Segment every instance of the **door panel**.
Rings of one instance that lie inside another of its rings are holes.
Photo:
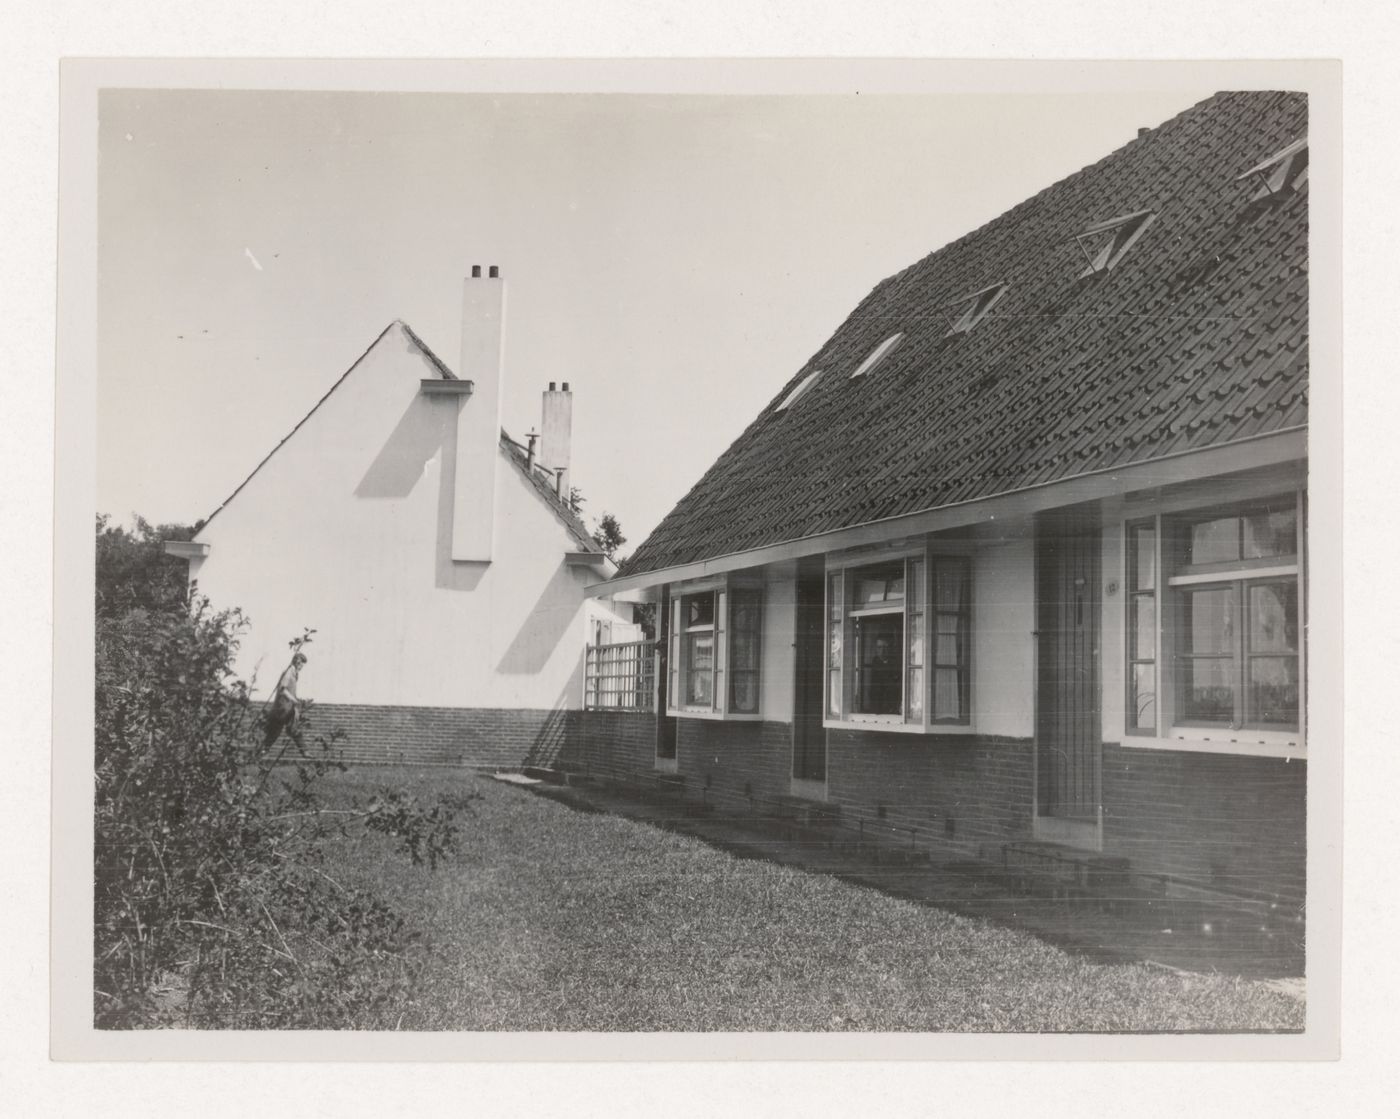
[[[796,588],[795,673],[792,777],[802,780],[824,781],[826,777],[826,736],[822,725],[823,707],[824,607],[824,569],[819,558],[815,562],[805,561],[799,565]]]
[[[1079,507],[1040,517],[1037,524],[1037,615],[1038,655],[1036,815],[1097,828],[1101,793],[1101,693],[1099,660],[1100,612],[1100,534],[1098,513],[1095,507]]]
[[[656,624],[657,631],[656,654],[656,704],[655,713],[656,723],[655,756],[657,762],[674,767],[677,755],[676,751],[677,719],[670,714],[668,701],[670,681],[669,660],[671,615],[671,598],[669,592],[664,590],[657,607]]]

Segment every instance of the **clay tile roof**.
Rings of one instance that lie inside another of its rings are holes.
[[[772,400],[636,551],[618,574],[642,573],[1187,451],[1307,424],[1307,188],[1258,201],[1236,176],[1307,134],[1306,96],[1279,92],[1219,93],[878,284],[822,347],[777,389]],[[1146,210],[1157,216],[1113,268],[1087,277],[1077,236],[1106,219]],[[947,301],[995,282],[1009,285],[1005,296],[967,333],[948,334]],[[852,380],[849,375],[884,338],[906,335],[874,373]],[[809,372],[826,371],[789,409],[778,406]]]

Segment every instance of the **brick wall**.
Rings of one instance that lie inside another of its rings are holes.
[[[1105,743],[1103,780],[1105,852],[1130,857],[1135,870],[1152,870],[1207,882],[1226,888],[1256,890],[1301,900],[1305,893],[1306,762],[1278,759],[1127,748]]]
[[[560,762],[599,777],[611,779],[652,772],[654,768],[656,733],[656,716],[650,713],[597,710],[577,712],[576,731],[560,757]]]
[[[308,733],[328,735],[338,728],[346,734],[337,747],[339,756],[346,762],[390,764],[439,764],[508,769],[528,765],[553,765],[575,734],[570,727],[582,713],[560,709],[485,709],[316,703],[311,709]]]
[[[1275,759],[1127,748],[1111,742],[1103,747],[1104,853],[1129,857],[1136,871],[1167,873],[1228,888],[1251,889],[1300,899],[1304,896],[1306,764]],[[831,730],[828,735],[828,801],[841,805],[843,820],[903,837],[975,850],[981,845],[1030,838],[1033,805],[1034,746],[1028,739],[981,736],[929,736]],[[602,711],[524,710],[318,704],[311,709],[310,733],[345,730],[339,756],[350,762],[515,768],[527,765],[575,767],[606,779],[654,772],[656,721],[652,714]],[[734,723],[680,718],[677,722],[677,768],[697,797],[702,787],[709,802],[734,810],[762,809],[764,800],[790,793],[791,725],[781,722]]]
[[[678,772],[688,777],[690,787],[705,788],[707,801],[735,810],[744,810],[752,805],[752,800],[788,794],[791,759],[791,724],[778,722],[726,722],[683,718],[678,720],[677,748]]]
[[[1034,747],[1029,739],[990,736],[932,736],[833,730],[828,735],[828,800],[842,805],[843,819],[865,821],[867,828],[888,829],[903,837],[914,829],[911,839],[916,845],[929,840],[975,852],[981,844],[1028,838],[1032,832]]]

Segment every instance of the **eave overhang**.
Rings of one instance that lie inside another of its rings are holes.
[[[642,589],[932,532],[945,531],[1000,519],[1004,520],[1153,487],[1169,485],[1306,459],[1308,429],[1300,427],[1252,437],[1205,449],[1193,450],[1009,491],[1005,493],[843,528],[838,530],[592,584],[585,589],[590,596],[600,597],[627,590]]]
[[[209,555],[211,546],[207,543],[190,541],[166,541],[163,546],[165,554],[186,559],[202,558]]]

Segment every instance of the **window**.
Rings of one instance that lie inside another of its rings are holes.
[[[1156,518],[1129,524],[1127,556],[1127,612],[1128,616],[1127,653],[1127,733],[1131,735],[1154,735],[1157,726],[1156,681],[1157,637],[1157,531]]]
[[[1308,169],[1308,145],[1305,137],[1289,145],[1266,160],[1237,176],[1236,182],[1253,179],[1259,182],[1259,188],[1251,197],[1251,202],[1299,189],[1307,181]]]
[[[802,397],[821,375],[822,370],[817,370],[810,373],[797,384],[780,403],[776,411],[784,411],[793,405]]]
[[[970,725],[970,563],[963,557],[928,557],[922,552],[877,562],[830,568],[827,577],[825,703],[826,724],[870,724],[926,731],[938,726]]]
[[[954,301],[944,307],[944,314],[948,319],[950,328],[945,337],[970,331],[1009,291],[1009,285],[1005,283],[997,283]]]
[[[1094,224],[1076,236],[1076,240],[1089,265],[1081,274],[1081,278],[1110,270],[1121,260],[1128,250],[1157,217],[1152,210],[1143,210]]]
[[[1189,727],[1210,738],[1208,731],[1298,732],[1302,725],[1302,641],[1299,568],[1301,515],[1296,493],[1269,499],[1132,521],[1126,525],[1125,730],[1128,735],[1191,737]]]
[[[903,332],[888,337],[875,348],[861,363],[851,375],[852,379],[860,377],[872,371],[891,354],[904,338]]]
[[[682,588],[673,598],[670,636],[668,706],[673,713],[706,717],[747,716],[758,718],[760,708],[762,593],[760,586],[726,582],[687,593]]]

